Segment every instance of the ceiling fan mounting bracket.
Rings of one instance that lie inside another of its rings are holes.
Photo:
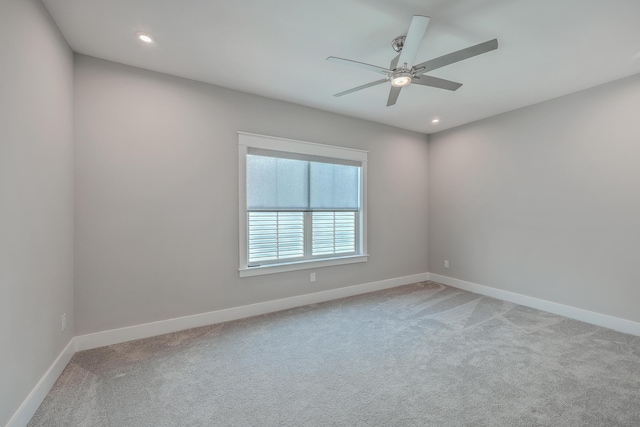
[[[401,52],[405,42],[406,36],[399,36],[395,38],[394,38],[391,44],[393,48],[397,53]]]

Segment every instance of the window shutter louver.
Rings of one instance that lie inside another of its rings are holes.
[[[248,258],[250,264],[268,261],[304,258],[304,220],[302,212],[248,212],[249,239]]]
[[[315,256],[354,253],[356,250],[356,212],[333,211],[335,212],[313,212],[312,217],[313,224],[312,227],[312,254]]]

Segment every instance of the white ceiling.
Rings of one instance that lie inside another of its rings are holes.
[[[640,72],[640,0],[43,0],[72,49],[76,52],[255,94],[383,123],[424,133],[432,133],[573,92]],[[494,38],[500,42],[497,50],[434,71],[428,74],[465,84],[456,92],[414,85],[404,88],[395,106],[385,107],[390,86],[384,84],[338,98],[332,94],[380,79],[379,74],[326,61],[329,55],[387,67],[395,54],[390,44],[393,38],[406,33],[412,18],[415,14],[431,16],[431,20],[415,62],[420,62]],[[145,31],[156,37],[155,45],[145,45],[135,38],[137,31]],[[442,118],[439,125],[430,123],[433,117]]]

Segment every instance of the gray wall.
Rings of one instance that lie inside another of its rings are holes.
[[[76,56],[75,80],[76,182],[75,296],[77,335],[347,286],[427,272],[427,139],[424,135],[208,85],[83,56]],[[315,269],[318,281],[310,283],[308,270],[246,278],[238,277],[238,165],[237,130],[369,150],[369,263]]]
[[[640,322],[640,271],[638,267],[640,247],[640,76],[628,78],[431,136],[429,144],[429,271],[451,277]],[[442,268],[445,258],[452,262],[449,270]]]
[[[0,323],[0,425],[5,425],[26,397],[73,336],[73,225],[73,191],[72,115],[73,65],[72,54],[39,0],[2,0],[0,4]],[[67,312],[68,327],[65,333],[61,333],[61,316]]]

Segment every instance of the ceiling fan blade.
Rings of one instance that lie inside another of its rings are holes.
[[[411,84],[415,84],[433,87],[447,90],[454,91],[460,88],[463,84],[439,78],[425,75],[421,75],[413,78]]]
[[[364,89],[384,83],[389,81],[386,79],[382,79],[377,81],[376,81],[363,85],[344,91],[337,94],[333,95],[335,97],[339,97],[345,95]]]
[[[400,55],[401,54],[399,54],[395,56],[395,57],[391,62],[389,68],[391,70],[393,70],[398,67],[397,66]]]
[[[402,87],[398,87],[392,86],[389,95],[387,105],[387,107],[391,106],[395,104],[397,100]]]
[[[392,71],[384,68],[369,64],[359,62],[341,58],[330,56],[325,60],[332,62],[341,63],[354,66],[365,69],[375,72],[380,73],[387,75],[392,73]]]
[[[406,63],[409,70],[412,66],[427,28],[430,18],[426,16],[415,15],[413,17],[403,45],[398,63],[402,67]]]
[[[470,58],[496,49],[498,48],[498,43],[497,38],[489,41],[485,42],[463,49],[435,58],[416,65],[414,67],[417,71],[418,75]]]

